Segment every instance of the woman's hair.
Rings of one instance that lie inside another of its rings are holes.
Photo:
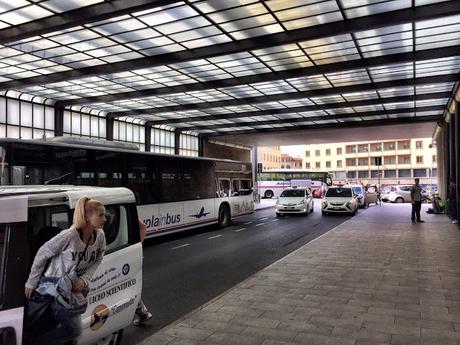
[[[76,229],[83,229],[86,225],[86,215],[95,211],[99,207],[104,205],[100,201],[86,197],[82,197],[76,202],[75,209],[73,219],[73,224]]]

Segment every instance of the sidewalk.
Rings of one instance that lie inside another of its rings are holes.
[[[275,198],[271,198],[273,199],[261,199],[259,203],[255,203],[255,211],[268,208],[273,207],[275,206],[277,199]]]
[[[370,208],[244,281],[235,287],[157,333],[144,341],[142,345],[292,345],[297,344],[320,345],[373,345],[386,344],[407,345],[418,344],[441,345],[460,344],[460,230],[443,215],[425,214],[426,204],[422,210],[425,223],[411,224],[410,219],[410,205],[385,204]]]

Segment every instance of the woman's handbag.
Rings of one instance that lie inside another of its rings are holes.
[[[24,326],[25,331],[24,333],[25,339],[24,343],[28,345],[37,334],[41,334],[56,327],[57,325],[52,308],[52,305],[54,301],[54,297],[47,295],[42,295],[34,291],[27,304],[27,315]]]

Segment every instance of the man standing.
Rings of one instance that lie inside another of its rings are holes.
[[[419,178],[415,178],[415,184],[412,186],[410,191],[412,207],[411,219],[412,223],[416,223],[417,222],[421,223],[425,222],[420,218],[420,213],[422,201],[422,189],[419,185]]]

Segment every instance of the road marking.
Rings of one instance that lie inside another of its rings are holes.
[[[217,238],[223,236],[221,235],[217,235],[215,236],[210,237],[207,239],[212,239]]]
[[[265,220],[269,218],[267,217],[263,217],[265,218],[260,218],[259,221]]]
[[[171,248],[171,250],[173,250],[185,247],[191,245],[187,243],[188,244],[185,244]]]
[[[240,228],[242,229],[238,229],[233,232],[238,232],[246,230],[246,228]]]
[[[254,223],[251,221],[249,222],[242,224],[244,225],[248,225]]]
[[[280,220],[279,219],[276,219],[272,220],[272,222],[276,222]]]
[[[256,224],[256,226],[260,226],[266,224],[264,223],[258,223],[260,224]]]

